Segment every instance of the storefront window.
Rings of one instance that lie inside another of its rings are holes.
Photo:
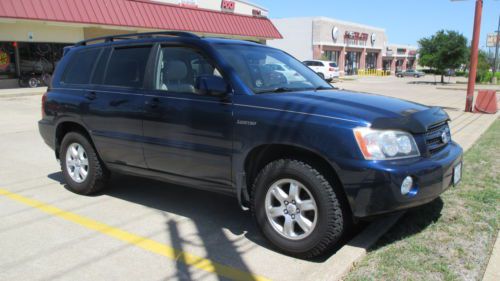
[[[407,69],[414,69],[415,65],[414,66],[415,60],[413,59],[408,59],[407,64]]]
[[[326,50],[325,52],[324,50],[324,55],[327,60],[330,61],[334,62],[338,64],[339,59],[340,51],[332,51]]]
[[[404,60],[402,59],[398,59],[396,62],[396,71],[399,72],[397,71],[401,71],[403,70],[403,66]]]
[[[373,52],[368,52],[366,56],[366,60],[365,65],[367,70],[368,69],[372,70],[377,68],[377,60],[378,54]]]
[[[45,43],[18,43],[19,52],[20,56],[20,63],[21,75],[33,74],[52,74],[58,62],[62,56],[63,48],[69,44]]]
[[[361,53],[359,52],[347,52],[345,58],[345,73],[348,75],[356,75],[359,68],[359,63],[361,55]]]
[[[15,78],[16,74],[15,61],[15,50],[14,46],[12,42],[0,42],[0,79],[2,79]]]
[[[383,60],[383,70],[386,71],[390,71],[391,69],[392,60]]]

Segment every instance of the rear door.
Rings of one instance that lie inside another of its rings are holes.
[[[173,180],[192,185],[203,181],[202,187],[214,189],[227,189],[231,184],[232,128],[232,108],[231,95],[220,97],[205,95],[197,91],[195,84],[197,77],[204,75],[222,76],[206,54],[195,48],[188,46],[170,43],[165,43],[158,50],[154,86],[147,94],[146,107],[146,115],[144,121],[144,136],[146,140],[144,147],[144,152],[148,167],[152,170],[163,172]]]
[[[92,88],[87,95],[88,102],[85,106],[88,113],[85,117],[85,121],[92,132],[97,150],[104,161],[109,163],[144,168],[146,167],[142,146],[143,135],[142,128],[144,109],[144,81],[147,74],[146,72],[152,45],[147,44],[128,46],[118,46],[106,48],[102,53],[94,72],[92,79]]]

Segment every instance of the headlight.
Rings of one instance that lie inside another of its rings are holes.
[[[419,156],[420,154],[415,141],[412,135],[406,132],[389,130],[377,130],[365,127],[363,128],[356,128],[353,130],[356,141],[365,159],[370,160],[383,160],[405,158]]]

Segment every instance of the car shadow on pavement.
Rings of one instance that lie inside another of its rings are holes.
[[[275,251],[267,241],[262,237],[249,212],[243,211],[239,206],[235,197],[173,184],[142,178],[125,175],[114,175],[110,181],[106,190],[93,196],[106,195],[158,210],[165,219],[164,227],[169,246],[175,249],[178,256],[176,260],[176,274],[167,276],[167,279],[172,278],[182,280],[190,280],[199,279],[199,275],[193,276],[192,270],[186,265],[184,252],[187,247],[203,248],[204,253],[203,257],[219,264],[236,268],[242,271],[254,274],[241,256],[257,247],[263,247]],[[51,179],[65,185],[61,171],[47,176]],[[185,222],[193,225],[195,229],[189,231],[187,237],[179,225]],[[219,280],[227,280],[222,277],[218,273]],[[182,218],[189,218],[189,223]],[[214,267],[216,275],[218,269]]]
[[[377,242],[374,246],[369,249],[369,251],[373,251],[385,246],[412,236],[421,232],[440,219],[442,210],[444,205],[443,200],[439,197],[434,200],[424,205],[410,209],[399,219],[397,223],[388,230]]]
[[[185,250],[185,246],[202,246],[207,254],[204,258],[248,272],[252,272],[242,259],[242,255],[256,247],[263,247],[280,255],[263,237],[257,227],[250,213],[241,209],[238,204],[236,198],[221,194],[143,178],[125,175],[116,175],[110,180],[109,187],[104,191],[93,196],[107,195],[151,208],[160,211],[165,218],[165,229],[171,246],[181,254],[177,259],[177,272],[176,277],[182,280],[190,280],[194,278],[190,274],[189,268],[183,262],[183,256],[181,252]],[[321,264],[334,254],[353,237],[360,232],[367,224],[360,223],[340,240],[338,244],[323,255],[307,261]],[[185,217],[192,221],[196,229],[197,237],[184,238],[176,222],[170,214]],[[65,186],[64,179],[61,172],[49,174],[49,178]],[[201,241],[202,245],[194,245],[194,241]],[[294,259],[290,257],[282,256],[286,259]],[[226,231],[230,232],[231,241]]]

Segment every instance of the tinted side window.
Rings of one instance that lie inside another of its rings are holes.
[[[108,64],[104,84],[118,86],[139,88],[143,86],[145,71],[151,47],[149,46],[143,46],[139,47],[135,47],[115,48],[112,53]]]
[[[68,64],[61,80],[62,83],[67,84],[88,84],[91,76],[94,65],[101,51],[101,48],[94,48],[90,49],[86,49],[79,51],[72,56],[71,60]]]
[[[111,49],[107,48],[102,51],[97,63],[95,67],[91,82],[93,84],[101,84],[103,83],[104,75],[109,57],[109,56]]]

